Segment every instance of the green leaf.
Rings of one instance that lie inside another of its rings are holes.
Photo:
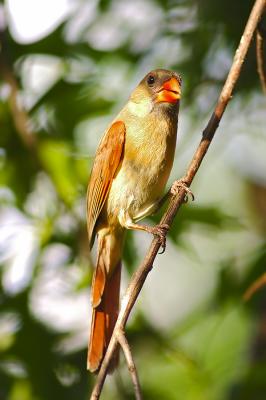
[[[72,150],[70,145],[66,142],[62,141],[51,140],[42,141],[39,145],[39,156],[42,162],[45,169],[49,174],[54,184],[59,195],[68,206],[72,206],[77,196],[77,183],[75,174],[75,170],[73,170],[73,166],[70,159],[69,160],[68,153]]]

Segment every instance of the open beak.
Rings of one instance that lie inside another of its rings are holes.
[[[173,77],[163,83],[162,87],[157,94],[156,98],[156,102],[163,102],[174,103],[178,101],[181,97],[181,89],[180,84],[177,79],[178,78]]]

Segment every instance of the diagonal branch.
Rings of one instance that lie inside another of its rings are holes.
[[[255,30],[262,14],[266,4],[266,0],[256,0],[249,17],[238,47],[236,51],[232,65],[212,115],[204,131],[199,145],[189,166],[184,179],[189,187],[190,186],[199,168],[213,138],[228,103],[232,96],[232,93],[238,78]],[[90,399],[95,400],[99,399],[103,387],[107,372],[109,363],[118,344],[117,332],[123,331],[130,313],[136,301],[148,274],[152,268],[154,260],[160,248],[160,243],[158,239],[154,238],[146,255],[143,261],[133,275],[122,301],[121,308],[112,337],[103,361]],[[181,189],[178,195],[172,198],[168,207],[160,223],[171,225],[175,216],[183,202],[186,195],[185,189]]]
[[[266,286],[266,273],[264,273],[251,284],[245,292],[243,296],[244,301],[249,301],[254,294],[264,286]]]
[[[259,28],[256,33],[256,49],[257,65],[257,69],[259,76],[262,88],[264,94],[266,94],[266,72],[264,62],[264,39],[259,30]]]
[[[142,397],[140,385],[137,371],[133,358],[130,347],[125,335],[125,331],[120,330],[118,331],[117,332],[117,339],[124,353],[125,357],[132,380],[135,392],[135,394],[136,400],[142,400]]]
[[[30,129],[30,125],[29,116],[19,102],[19,87],[13,69],[8,60],[8,46],[6,38],[6,32],[0,29],[0,75],[2,75],[3,80],[8,84],[10,91],[8,99],[11,113],[13,117],[14,124],[17,132],[26,148],[30,150],[34,150],[36,146],[36,137]]]

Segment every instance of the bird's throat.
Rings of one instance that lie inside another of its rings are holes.
[[[152,110],[153,106],[152,101],[149,99],[143,99],[143,100],[137,103],[131,100],[128,103],[128,109],[132,115],[139,117],[144,117],[148,115]]]

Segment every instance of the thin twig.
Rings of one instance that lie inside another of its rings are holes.
[[[133,384],[135,392],[135,398],[138,400],[142,400],[141,388],[140,385],[137,371],[129,344],[126,338],[125,334],[123,330],[120,330],[116,332],[117,339],[123,351],[126,360]]]
[[[197,172],[218,127],[220,121],[228,103],[231,98],[233,90],[240,74],[241,69],[253,36],[256,27],[265,7],[266,0],[256,0],[247,22],[244,32],[242,36],[227,78],[213,113],[203,133],[203,136],[186,173],[185,180],[188,186],[190,186]],[[117,331],[123,330],[125,326],[130,313],[137,299],[148,274],[152,268],[154,260],[160,248],[160,241],[156,238],[154,238],[148,251],[143,261],[133,275],[122,301],[121,308],[115,327],[113,334],[103,361],[90,399],[95,400],[99,399],[103,387],[107,372],[109,363],[118,344],[117,335]],[[179,194],[171,199],[170,203],[160,223],[171,225],[176,214],[183,202],[186,195],[185,189],[180,189]]]
[[[259,31],[260,30],[257,30],[256,35],[256,51],[257,65],[257,69],[261,84],[262,88],[264,94],[266,94],[266,74],[264,62],[264,43],[263,38]]]
[[[36,145],[36,137],[30,128],[30,120],[28,115],[21,104],[19,104],[19,89],[17,81],[12,67],[8,61],[8,49],[6,41],[6,31],[0,31],[0,74],[2,75],[3,79],[8,85],[10,89],[9,98],[9,104],[11,113],[13,117],[14,124],[17,132],[21,139],[24,145],[31,151]]]
[[[263,274],[251,284],[245,292],[243,296],[244,301],[248,301],[256,292],[264,286],[266,285],[266,273]]]

